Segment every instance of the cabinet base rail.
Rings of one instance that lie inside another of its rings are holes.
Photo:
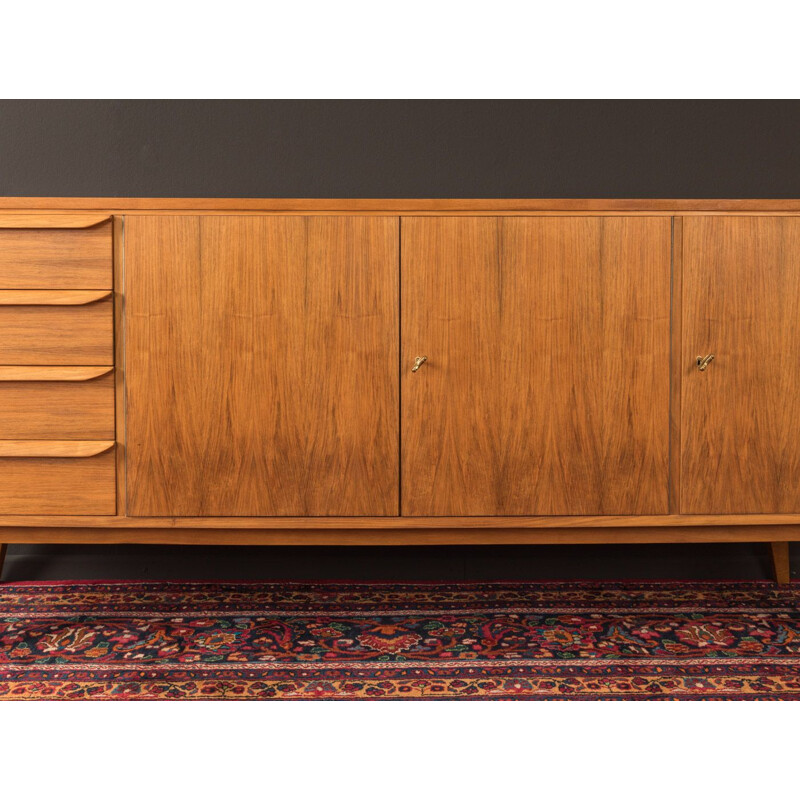
[[[218,527],[158,527],[18,526],[0,527],[0,542],[7,544],[30,543],[118,544],[278,545],[336,545],[349,546],[382,545],[404,546],[413,545],[591,544],[642,543],[783,542],[800,541],[800,524],[662,526],[623,527],[517,528],[411,527],[407,528],[285,527],[238,527],[230,524]]]

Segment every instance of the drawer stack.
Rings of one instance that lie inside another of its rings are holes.
[[[68,217],[50,219],[5,218],[0,225],[0,514],[24,514],[110,515],[116,513],[112,229],[111,219],[82,228],[54,226],[77,223]]]

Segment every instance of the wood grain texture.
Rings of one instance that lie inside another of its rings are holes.
[[[419,517],[386,516],[330,517],[253,517],[235,516],[177,517],[171,516],[149,517],[118,516],[113,517],[76,514],[41,517],[31,514],[24,517],[0,515],[0,527],[13,526],[37,527],[42,525],[63,527],[90,526],[105,528],[153,528],[176,529],[197,528],[271,530],[382,530],[391,531],[437,529],[492,532],[506,530],[646,528],[675,528],[675,541],[680,541],[681,531],[688,528],[703,527],[749,528],[753,526],[771,527],[777,531],[775,538],[780,540],[783,527],[800,527],[800,515],[624,515],[523,517],[519,516]]]
[[[375,515],[398,514],[398,222],[396,218],[169,217],[126,220],[126,321],[128,506],[130,515]]]
[[[165,215],[195,211],[207,218],[243,213],[252,221],[262,212],[270,215],[364,215],[363,220],[405,211],[419,220],[450,214],[455,218],[503,213],[527,223],[552,214],[570,222],[583,213],[598,219],[603,215],[676,215],[673,265],[673,374],[670,411],[670,511],[684,510],[678,479],[689,446],[699,437],[719,444],[704,425],[687,420],[687,386],[696,377],[708,378],[720,372],[720,355],[704,374],[696,373],[693,345],[687,342],[690,364],[687,365],[681,329],[689,312],[680,307],[690,290],[681,286],[682,224],[699,226],[705,232],[694,236],[704,256],[694,266],[706,285],[723,294],[716,311],[702,308],[699,298],[694,313],[699,327],[708,330],[721,321],[739,330],[737,345],[752,360],[754,352],[764,353],[763,364],[750,364],[747,380],[740,381],[749,388],[744,403],[731,404],[720,389],[713,408],[734,408],[734,418],[722,424],[744,425],[744,434],[734,446],[728,437],[715,462],[709,452],[695,456],[700,480],[695,497],[698,503],[707,499],[709,487],[721,486],[738,476],[740,483],[728,492],[727,506],[736,512],[718,513],[705,505],[702,513],[636,515],[584,514],[571,516],[453,516],[400,518],[395,516],[273,517],[118,517],[108,512],[108,496],[103,511],[89,513],[80,495],[67,511],[28,504],[14,513],[0,507],[0,539],[13,529],[17,538],[8,541],[152,541],[177,543],[269,543],[269,544],[470,544],[470,543],[602,542],[602,541],[800,541],[800,513],[779,513],[781,508],[773,508],[775,496],[791,498],[793,485],[797,487],[793,436],[782,439],[774,433],[796,425],[797,414],[790,411],[794,389],[791,352],[798,352],[793,334],[798,318],[789,298],[798,291],[791,270],[798,274],[791,253],[798,250],[794,232],[800,200],[261,200],[261,199],[0,198],[0,208],[16,209],[0,214],[0,225],[40,241],[54,233],[82,236],[86,231],[45,229],[57,226],[86,226],[93,216],[100,230],[113,210],[130,210],[130,220],[143,220],[143,214]],[[85,459],[5,459],[0,461],[0,496],[8,474],[13,480],[24,462],[32,462],[20,492],[36,485],[46,461],[63,467],[73,461],[88,463],[113,456],[124,466],[124,397],[120,391],[116,412],[120,421],[116,451]],[[2,332],[2,318],[13,307],[0,308],[0,395],[3,390],[2,374],[31,368],[33,364],[112,364],[113,357],[102,361],[57,360],[75,326],[63,324],[45,358],[12,362],[12,367],[1,353],[10,340]],[[119,354],[124,342],[122,217],[113,219],[119,293],[115,298],[117,346]],[[0,280],[0,289],[54,291],[63,289],[109,290],[112,282],[105,280],[101,286],[52,283],[6,285]],[[785,418],[769,421],[747,407],[764,401],[786,403]],[[783,380],[788,382],[777,388],[758,371],[768,362],[789,364]],[[765,326],[781,342],[780,353],[752,330]],[[6,383],[21,388],[60,387],[59,382]],[[90,440],[111,441],[97,432],[75,435]],[[772,478],[764,478],[760,463],[773,463]],[[68,480],[69,486],[84,487],[86,476]],[[49,503],[67,499],[53,487]],[[766,508],[770,513],[738,512],[738,508]],[[50,324],[38,329],[44,339],[51,335]],[[742,485],[754,493],[741,503]],[[0,417],[10,409],[0,396]],[[122,358],[115,374],[121,388]],[[739,277],[750,275],[754,281],[743,286]],[[712,279],[704,273],[709,264],[716,269]],[[59,314],[59,308],[27,309]],[[49,414],[49,403],[32,412]],[[414,378],[432,374],[427,365]],[[175,323],[177,319],[154,321],[151,325]],[[699,382],[692,384],[696,393],[705,391]],[[409,365],[403,355],[403,382]],[[743,263],[748,257],[758,268]],[[721,422],[717,413],[710,422]],[[118,474],[124,488],[124,472]],[[760,500],[757,506],[752,504],[753,496]]]
[[[682,472],[681,511],[685,513],[790,513],[800,511],[800,324],[800,220],[789,218],[747,218],[700,217],[684,219],[683,334],[682,365]],[[696,368],[696,357],[714,353],[716,358],[703,373]]]
[[[111,297],[111,291],[83,291],[71,290],[65,291],[29,290],[2,290],[0,294],[0,305],[5,306],[11,305],[16,306],[61,306],[86,305]]]
[[[682,268],[683,217],[674,217],[672,223],[672,265],[670,322],[671,326],[670,361],[670,435],[669,448],[670,462],[669,513],[677,513],[680,509],[681,419],[682,341]]]
[[[115,378],[110,368],[54,367],[0,367],[0,439],[59,439],[114,440],[115,434],[114,396],[115,390]],[[102,370],[104,374],[90,379],[68,375],[69,369],[84,373],[88,370]]]
[[[114,298],[114,347],[115,383],[116,475],[117,514],[127,514],[126,479],[126,462],[127,458],[126,443],[125,385],[125,360],[124,355],[125,337],[124,314],[125,293],[124,248],[124,216],[114,216],[112,231],[113,240]]]
[[[0,227],[0,289],[110,289],[112,285],[112,247],[111,220],[94,227],[83,229],[12,229]]]
[[[0,228],[21,229],[76,229],[93,227],[109,220],[110,216],[106,214],[89,214],[60,213],[56,214],[0,214]]]
[[[344,213],[367,212],[373,213],[444,212],[488,213],[529,212],[663,212],[667,214],[685,212],[723,212],[728,213],[761,212],[767,213],[800,212],[800,199],[773,199],[755,198],[737,199],[605,198],[509,198],[505,199],[453,198],[189,198],[73,197],[0,197],[0,208],[8,210],[84,211],[99,210],[109,213],[134,211],[157,212],[245,211],[256,212]]]
[[[230,545],[342,546],[477,545],[597,544],[606,543],[752,542],[800,541],[800,526],[760,526],[754,525],[731,528],[720,526],[676,529],[672,528],[544,529],[530,530],[520,529],[491,530],[448,528],[429,530],[398,530],[364,529],[334,530],[315,528],[301,530],[281,529],[192,528],[174,529],[134,527],[123,529],[86,527],[76,523],[71,527],[47,526],[47,517],[42,517],[43,523],[33,528],[13,524],[0,529],[0,536],[8,542],[167,544],[203,545],[207,544]]]
[[[16,381],[21,382],[83,382],[92,380],[108,374],[114,369],[109,366],[91,367],[69,366],[41,366],[37,367],[21,366],[0,366],[0,382]]]
[[[403,289],[402,428],[403,515],[666,514],[668,501],[670,220],[654,218],[572,219],[472,218],[402,218]],[[409,370],[416,355],[428,355],[429,361],[414,375]]]
[[[114,441],[49,440],[5,440],[0,440],[0,458],[82,458],[96,456],[114,447]]]
[[[116,513],[115,492],[115,457],[112,449],[92,457],[16,457],[10,458],[0,457],[0,514],[82,514],[112,515]]]
[[[790,551],[788,541],[774,541],[770,543],[772,560],[775,579],[778,584],[785,585],[791,583],[791,572]]]
[[[113,300],[109,298],[84,305],[0,305],[0,364],[29,366],[38,365],[113,365]]]

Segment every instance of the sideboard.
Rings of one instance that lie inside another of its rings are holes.
[[[328,200],[77,198],[0,198],[0,560],[8,542],[404,545],[750,541],[770,543],[778,581],[789,581],[788,543],[800,537],[800,200]]]

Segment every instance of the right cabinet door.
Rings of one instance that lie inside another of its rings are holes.
[[[401,220],[402,308],[401,385],[401,506],[404,515],[476,516],[495,515],[661,514],[668,511],[671,222],[669,217],[408,217]],[[412,373],[417,359],[427,359]]]
[[[681,466],[681,512],[686,513],[788,513],[800,511],[800,220],[792,217],[737,217],[701,216],[683,218],[683,236]]]

